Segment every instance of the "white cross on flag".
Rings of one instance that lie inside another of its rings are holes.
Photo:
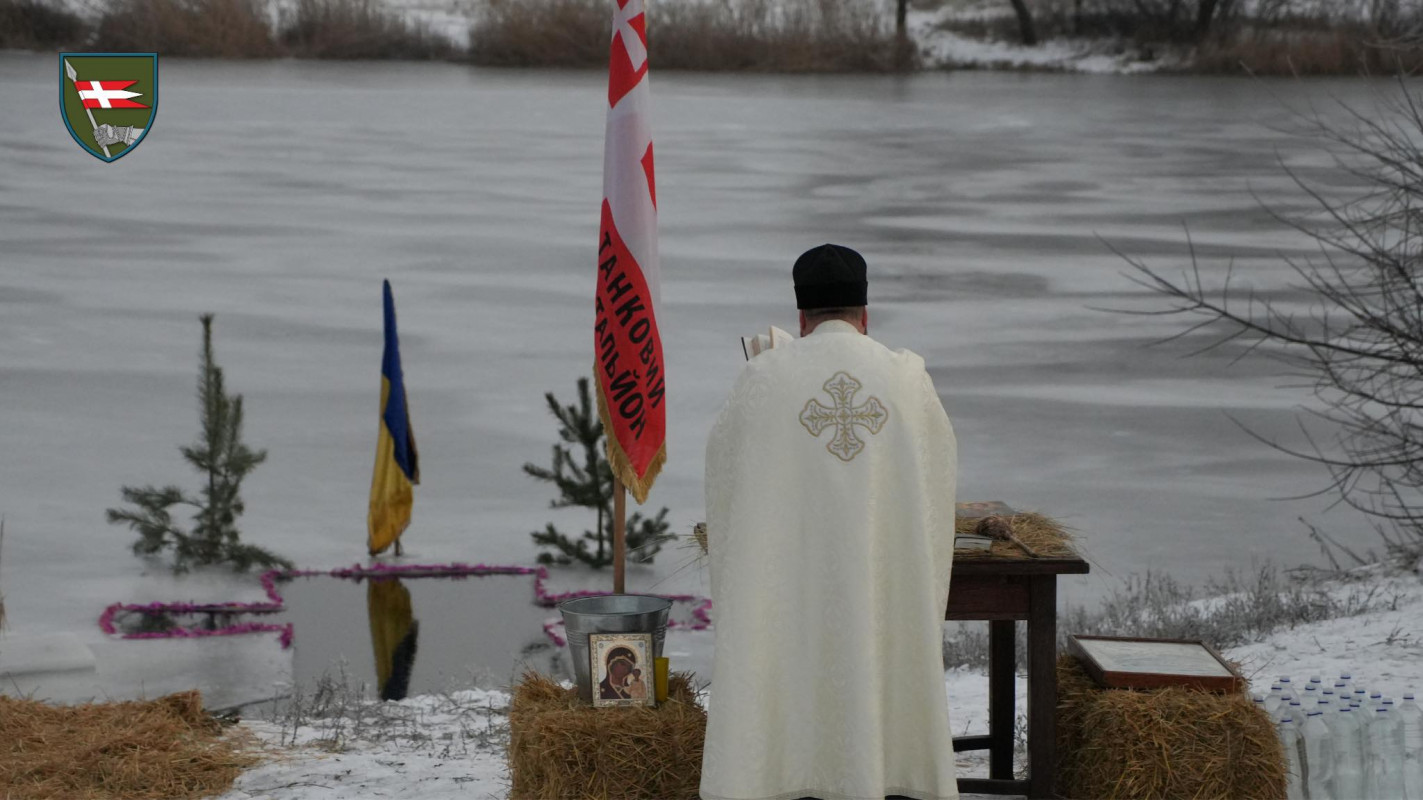
[[[132,80],[124,81],[107,80],[109,81],[75,81],[76,88],[85,108],[95,109],[126,108],[148,108],[149,106],[133,102],[130,98],[141,97],[141,93],[129,91],[126,88],[137,82]]]
[[[652,139],[650,134],[646,20],[642,0],[616,0],[610,49],[607,119],[605,133],[604,186],[599,238],[594,344],[600,416],[608,436],[608,454],[613,470],[639,503],[643,503],[666,458],[663,358],[656,318],[660,289],[656,222],[657,218]]]

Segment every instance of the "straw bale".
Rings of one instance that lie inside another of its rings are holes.
[[[566,800],[570,798],[603,798],[607,800],[698,800],[706,715],[691,684],[692,672],[674,672],[668,678],[668,700],[653,708],[643,707],[595,708],[582,702],[575,688],[565,689],[548,677],[534,672],[526,672],[512,694],[509,715],[510,738],[508,757],[512,779],[511,796],[525,800]]]
[[[1243,692],[1224,694],[1179,687],[1145,690],[1101,689],[1074,657],[1066,654],[1058,660],[1057,759],[1056,790],[1065,797],[1081,799],[1112,798],[1215,798],[1281,800],[1285,797],[1286,773],[1282,750],[1270,719]]]
[[[1072,547],[1073,536],[1068,529],[1056,521],[1037,512],[1023,512],[1004,517],[1010,524],[1013,537],[1032,550],[1036,557],[1049,558],[1069,558],[1077,556]],[[993,541],[990,550],[982,551],[955,550],[955,560],[990,557],[995,558],[1022,559],[1035,557],[1010,540]],[[956,523],[956,534],[973,533],[982,518],[957,518]]]
[[[218,795],[229,789],[240,772],[258,760],[248,749],[251,742],[223,732],[223,726],[204,711],[200,692],[188,691],[153,700],[57,706],[33,700],[0,696],[0,796],[36,800],[181,800]]]

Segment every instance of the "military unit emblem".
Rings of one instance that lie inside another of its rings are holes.
[[[81,147],[104,162],[111,162],[128,153],[138,145],[150,129],[157,107],[157,53],[60,53],[60,111],[70,134]]]

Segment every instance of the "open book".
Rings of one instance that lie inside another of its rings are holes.
[[[979,502],[956,502],[956,519],[961,520],[977,520],[994,515],[1011,517],[1017,512],[1002,501],[981,501]],[[994,538],[971,532],[956,534],[955,550],[990,551]]]
[[[771,326],[766,334],[758,334],[751,337],[742,337],[743,352],[747,360],[763,352],[781,344],[795,340],[793,336],[786,331],[775,326]]]

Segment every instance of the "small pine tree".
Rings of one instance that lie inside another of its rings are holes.
[[[254,566],[293,568],[292,563],[257,546],[241,543],[235,522],[245,509],[239,493],[242,480],[266,458],[266,450],[251,451],[240,439],[243,417],[242,396],[225,393],[223,371],[214,361],[211,334],[212,313],[200,316],[204,330],[198,389],[200,404],[201,439],[194,445],[179,448],[186,460],[207,478],[199,498],[189,497],[177,486],[122,487],[122,498],[136,507],[132,509],[106,509],[110,524],[126,524],[141,535],[132,548],[137,556],[155,555],[171,547],[174,553],[173,572],[186,572],[190,565],[204,566],[223,563],[242,573]],[[174,523],[170,509],[180,504],[195,507],[191,532]]]
[[[524,472],[538,479],[556,484],[561,496],[549,503],[551,508],[578,506],[594,509],[597,517],[596,531],[587,531],[576,541],[561,532],[550,522],[544,530],[530,533],[536,545],[557,549],[558,554],[543,552],[536,557],[539,564],[571,564],[575,559],[598,569],[613,564],[613,479],[611,466],[606,457],[603,426],[593,405],[587,377],[577,383],[579,401],[577,405],[561,406],[551,391],[544,396],[550,410],[560,424],[559,436],[562,441],[553,445],[551,468],[543,468],[531,463],[523,465]],[[634,512],[628,521],[625,535],[628,559],[640,563],[652,563],[662,544],[677,537],[669,532],[668,509],[664,507],[654,518]],[[573,458],[572,444],[582,448],[582,465]]]

